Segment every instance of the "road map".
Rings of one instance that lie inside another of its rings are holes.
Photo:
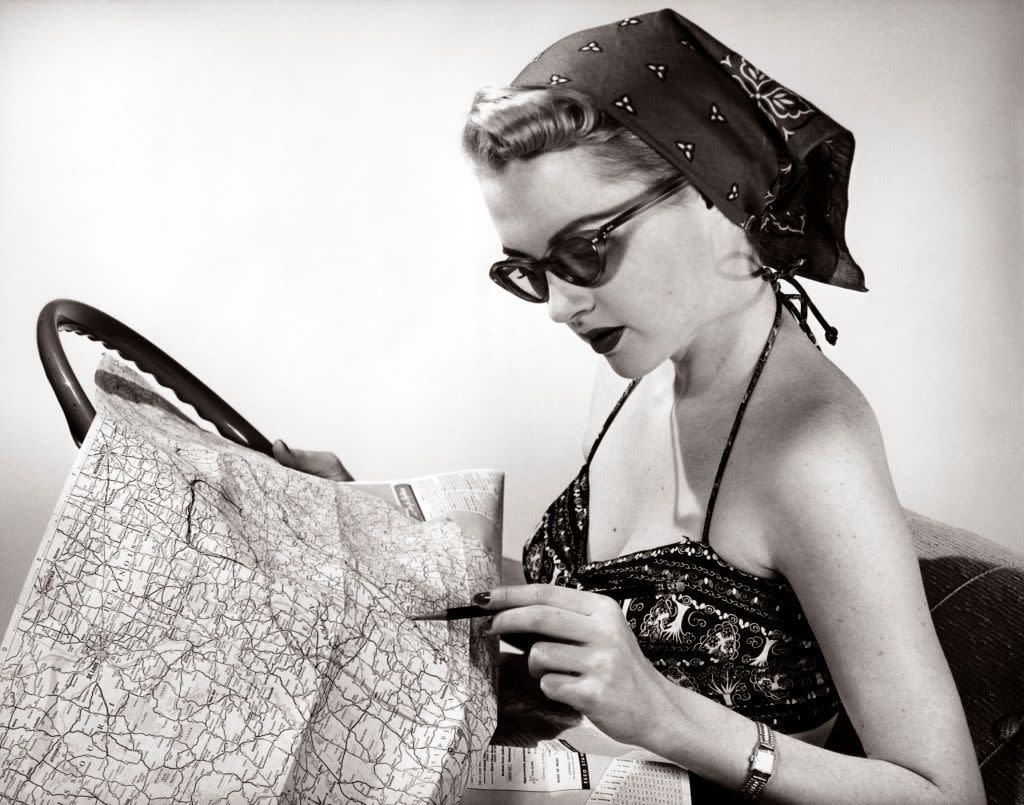
[[[97,414],[62,493],[0,647],[0,803],[457,803],[496,726],[496,640],[482,637],[477,621],[410,621],[408,615],[465,603],[472,593],[498,584],[502,473],[481,469],[393,485],[394,501],[358,487],[296,472],[192,424],[127,365],[106,354],[97,372]],[[446,518],[433,512],[425,490],[453,489],[461,510]],[[469,533],[476,522],[489,536]]]

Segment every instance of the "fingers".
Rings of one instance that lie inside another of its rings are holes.
[[[297,458],[288,447],[283,440],[278,439],[274,441],[272,448],[274,457],[281,465],[294,469],[300,469],[297,463]]]
[[[556,642],[540,641],[533,644],[529,651],[527,665],[530,675],[537,679],[550,672],[580,674],[585,670],[578,646]]]
[[[352,477],[334,454],[328,451],[311,451],[292,449],[282,440],[278,439],[272,445],[274,457],[282,465],[305,473],[335,481],[352,481]]]
[[[354,481],[353,477],[344,467],[338,458],[332,453],[325,453],[327,464],[327,469],[322,477],[337,481]]]
[[[583,643],[587,641],[591,629],[586,616],[561,608],[545,605],[529,605],[501,611],[495,613],[488,634],[525,633],[532,633],[553,638],[565,642]]]
[[[584,683],[580,677],[571,674],[553,673],[546,673],[540,678],[539,686],[543,694],[550,699],[564,703],[577,708],[582,712],[586,712],[582,702],[584,698],[582,694],[585,688]]]
[[[589,615],[607,608],[617,608],[613,600],[606,596],[552,584],[528,584],[497,587],[474,596],[474,603],[486,608],[498,610],[535,605],[543,605],[560,608],[584,615]]]

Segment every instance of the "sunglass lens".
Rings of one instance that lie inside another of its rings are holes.
[[[543,272],[537,273],[525,267],[511,266],[503,273],[505,287],[517,295],[529,300],[543,301],[547,298],[548,288]]]
[[[570,283],[585,286],[595,284],[600,277],[603,268],[601,258],[592,242],[584,237],[569,239],[560,244],[553,254],[549,258],[552,269],[559,277]]]

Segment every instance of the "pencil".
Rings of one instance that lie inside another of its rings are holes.
[[[681,582],[648,582],[643,584],[589,591],[619,600],[650,596],[681,591],[686,586]],[[490,610],[474,605],[468,605],[448,608],[443,610],[411,616],[410,620],[443,620],[447,621],[494,615],[498,610]]]

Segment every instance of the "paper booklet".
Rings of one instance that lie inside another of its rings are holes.
[[[691,805],[689,772],[666,759],[639,747],[620,743],[606,735],[583,715],[564,705],[548,700],[521,679],[523,671],[515,659],[503,652],[499,696],[499,724],[492,743],[478,760],[463,799],[463,805],[612,805]]]
[[[485,469],[383,483],[339,483],[296,472],[194,425],[121,361],[105,354],[97,372],[97,412],[42,540],[0,648],[0,801],[26,803],[88,802],[123,803],[457,803],[496,729],[496,641],[484,639],[476,621],[418,622],[407,616],[465,603],[473,593],[499,584],[503,474]]]

